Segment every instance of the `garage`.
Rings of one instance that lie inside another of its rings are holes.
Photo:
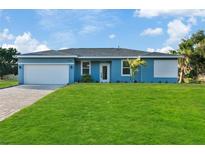
[[[65,84],[69,83],[69,65],[63,64],[27,64],[25,65],[24,66],[24,84]]]

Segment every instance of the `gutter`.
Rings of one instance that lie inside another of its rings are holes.
[[[53,56],[55,55],[51,56],[46,56],[32,55],[18,55],[15,57],[20,58],[77,58],[77,56],[76,55],[70,56],[58,56],[60,55]]]
[[[120,59],[135,58],[169,58],[167,59],[172,58],[182,58],[184,57],[180,55],[168,56],[114,56],[116,57],[108,56],[100,56],[99,57],[95,56],[97,57],[93,56],[95,57],[89,56],[79,56],[75,55],[71,56],[58,56],[60,55],[53,56],[55,55],[51,56],[47,56],[31,55],[16,55],[17,58],[72,58],[87,59]]]

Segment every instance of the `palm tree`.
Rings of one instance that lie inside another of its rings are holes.
[[[190,73],[191,69],[192,69],[190,65],[190,57],[192,53],[193,52],[189,49],[187,49],[183,48],[185,49],[180,49],[179,48],[178,53],[183,57],[179,58],[179,83],[183,83],[184,81],[185,75],[189,73]]]
[[[142,65],[145,65],[146,62],[145,61],[140,59],[141,58],[136,58],[138,59],[127,59],[130,69],[130,81],[134,82],[135,77],[139,67]]]

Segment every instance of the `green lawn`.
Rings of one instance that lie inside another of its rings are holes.
[[[13,116],[1,122],[0,123],[0,144],[205,144],[205,85],[187,84],[182,85],[176,84],[76,84],[59,89],[53,93],[45,97],[31,106],[17,113]]]
[[[18,81],[14,80],[0,80],[0,89],[3,88],[4,88],[16,85],[18,84]]]

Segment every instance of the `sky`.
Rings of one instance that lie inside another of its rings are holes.
[[[200,29],[205,30],[205,10],[143,10],[145,9],[138,10],[126,9],[120,10],[115,9],[111,10],[0,10],[0,46],[4,48],[15,47],[19,52],[24,53],[53,49],[55,50],[69,48],[108,48],[117,47],[134,49],[147,51],[150,52],[166,52],[171,49],[177,49],[177,46],[181,39],[189,37],[193,33]]]

